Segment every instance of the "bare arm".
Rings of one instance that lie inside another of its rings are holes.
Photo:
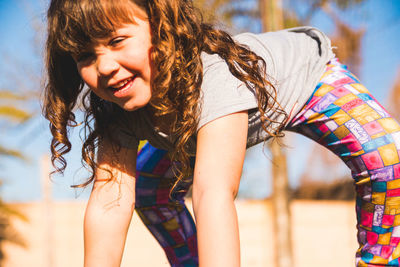
[[[240,266],[240,255],[239,234],[236,210],[234,204],[234,199],[238,189],[244,158],[246,146],[248,118],[247,111],[226,116],[209,123],[200,129],[198,133],[196,160],[193,189],[193,206],[197,224],[198,232],[199,261],[201,267],[218,266],[226,266],[235,267]]]
[[[113,152],[110,144],[106,143],[99,148],[98,157],[98,161],[100,166],[112,172],[115,176],[115,180],[108,182],[104,181],[110,176],[108,172],[99,168],[96,172],[96,178],[86,209],[84,223],[84,252],[85,250],[84,263],[84,267],[100,267],[104,266],[109,267],[120,266],[127,233],[134,209],[135,199],[135,180],[134,176],[136,163],[136,149],[129,149],[123,148],[119,151]]]

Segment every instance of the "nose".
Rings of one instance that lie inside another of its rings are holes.
[[[111,56],[113,55],[104,54],[103,55],[99,55],[97,58],[97,71],[99,78],[100,76],[104,76],[106,77],[111,75],[115,73],[119,68],[119,63]]]

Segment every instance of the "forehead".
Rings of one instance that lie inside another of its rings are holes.
[[[100,0],[101,5],[100,5],[103,10],[106,16],[112,21],[117,23],[121,23],[134,22],[135,18],[138,17],[142,19],[147,19],[147,15],[144,7],[137,5],[134,1],[130,0]]]
[[[130,0],[81,0],[79,1],[65,1],[63,6],[54,7],[54,12],[49,15],[49,21],[54,24],[49,29],[53,27],[56,37],[55,39],[60,50],[69,53],[75,54],[85,49],[90,45],[110,36],[118,28],[125,24],[136,24],[136,18],[147,19],[147,15],[143,7],[140,7]]]

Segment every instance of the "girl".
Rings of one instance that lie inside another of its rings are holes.
[[[303,27],[258,35],[247,33],[232,37],[225,32],[203,22],[189,0],[52,0],[48,12],[47,66],[48,80],[45,92],[44,113],[49,122],[53,137],[51,147],[53,164],[58,172],[63,172],[66,166],[64,155],[71,150],[67,129],[77,125],[73,111],[80,98],[85,112],[86,133],[82,151],[83,160],[94,172],[84,186],[94,182],[84,220],[85,266],[119,266],[130,221],[134,208],[163,248],[172,266],[239,266],[240,259],[238,226],[234,204],[246,148],[272,137],[281,135],[283,130],[296,131],[315,140],[337,154],[351,169],[357,192],[357,220],[359,248],[356,254],[356,266],[398,266],[400,231],[400,168],[398,152],[400,148],[400,127],[349,71],[334,58],[328,37],[315,28]],[[183,197],[193,183],[193,205],[197,228],[184,204]],[[140,139],[150,143],[138,150]]]

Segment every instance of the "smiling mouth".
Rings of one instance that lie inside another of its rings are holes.
[[[110,86],[109,89],[114,93],[112,94],[116,97],[124,97],[128,92],[131,87],[136,76],[131,77],[113,86]]]

